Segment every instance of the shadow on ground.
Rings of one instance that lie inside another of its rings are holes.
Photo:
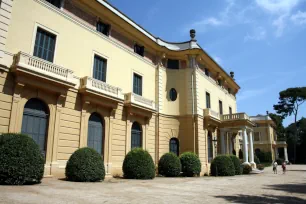
[[[262,204],[271,203],[277,203],[281,204],[294,203],[301,203],[305,204],[306,202],[306,200],[301,198],[294,197],[288,196],[283,196],[267,195],[257,196],[247,195],[243,195],[239,194],[241,195],[227,196],[215,196],[216,198],[220,198],[224,199],[228,202],[235,203],[243,203],[241,204],[250,203]]]
[[[285,192],[293,193],[306,194],[306,183],[304,184],[283,184],[269,185],[267,189],[272,190],[284,191]]]

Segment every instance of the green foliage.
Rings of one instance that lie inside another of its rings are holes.
[[[195,154],[191,152],[186,152],[180,155],[180,160],[181,162],[183,175],[188,177],[192,177],[196,175],[198,176],[200,174],[201,170],[201,163],[199,157]]]
[[[104,180],[105,176],[105,171],[104,162],[101,155],[93,149],[86,147],[85,148],[81,148],[74,152],[69,159],[66,166],[66,179],[70,181],[81,182],[95,182],[99,181]]]
[[[235,175],[241,175],[242,171],[241,173],[241,166],[240,168],[241,164],[240,161],[235,155],[229,155],[229,157],[232,161],[235,169]]]
[[[9,133],[0,135],[0,184],[15,185],[32,184],[39,183],[43,177],[44,171],[44,165],[45,163],[44,158],[38,146],[33,139],[26,135],[18,134],[13,134]]]
[[[258,164],[257,167],[257,169],[262,170],[260,171],[264,170],[265,166],[262,164]]]
[[[134,148],[126,155],[124,160],[122,170],[123,168],[124,177],[128,179],[153,179],[155,176],[155,166],[152,158],[150,154],[146,151],[140,148]]]
[[[254,161],[257,165],[261,163],[260,162],[259,158],[255,155],[254,156]]]
[[[233,163],[231,158],[229,156],[225,155],[220,155],[216,157],[212,160],[211,167],[211,175],[214,176],[234,176],[235,174],[235,167]],[[239,170],[240,172],[240,169]]]
[[[260,152],[256,155],[261,163],[268,163],[272,162],[272,153],[270,152],[266,152],[262,151]]]
[[[165,153],[160,159],[158,165],[158,170],[159,174],[168,177],[176,177],[180,175],[181,169],[181,163],[179,158],[173,153]]]
[[[280,141],[285,141],[286,139],[285,133],[285,129],[283,125],[283,117],[279,115],[271,113],[270,112],[269,116],[273,121],[274,122],[276,127],[274,128],[276,132],[277,136],[277,140]]]
[[[250,165],[246,164],[247,165],[243,165],[243,174],[248,174],[252,171],[252,167]]]

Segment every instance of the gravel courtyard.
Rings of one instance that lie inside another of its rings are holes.
[[[32,186],[0,186],[0,203],[27,203],[31,204],[38,203],[116,203],[205,203],[263,203],[306,203],[306,166],[298,165],[288,166],[288,172],[284,175],[280,172],[280,166],[278,175],[274,175],[271,168],[266,168],[264,174],[232,177],[212,177],[190,178],[157,178],[149,181],[135,180],[113,179],[100,183],[77,183],[69,182],[54,178],[44,179],[41,184]]]

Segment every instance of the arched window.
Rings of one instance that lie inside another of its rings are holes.
[[[33,138],[34,141],[39,145],[40,149],[44,155],[45,156],[46,156],[47,142],[47,134],[48,124],[49,114],[49,110],[46,104],[40,100],[36,98],[33,98],[28,101],[25,105],[23,114],[22,125],[21,133],[24,134],[28,135]]]
[[[212,134],[209,130],[208,132],[208,140],[207,138],[208,144],[208,161],[210,162],[213,158],[213,147]]]
[[[140,124],[136,122],[134,122],[132,126],[131,135],[131,146],[132,150],[134,148],[142,147],[142,130]]]
[[[176,138],[171,138],[170,141],[170,145],[169,143],[170,148],[170,152],[171,152],[177,155],[178,157],[179,155],[179,140]]]
[[[92,113],[89,119],[88,124],[88,133],[87,146],[96,150],[99,154],[103,155],[104,139],[104,125],[103,120],[99,114],[97,113]]]

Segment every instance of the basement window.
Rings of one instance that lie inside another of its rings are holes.
[[[61,6],[61,0],[46,0],[46,1],[55,6],[58,8],[62,7]]]
[[[110,27],[111,26],[100,21],[98,21],[96,25],[96,30],[101,33],[107,36],[109,36]]]
[[[137,44],[135,44],[134,47],[134,52],[143,57],[144,55],[144,48],[145,50],[144,46],[141,46]]]

